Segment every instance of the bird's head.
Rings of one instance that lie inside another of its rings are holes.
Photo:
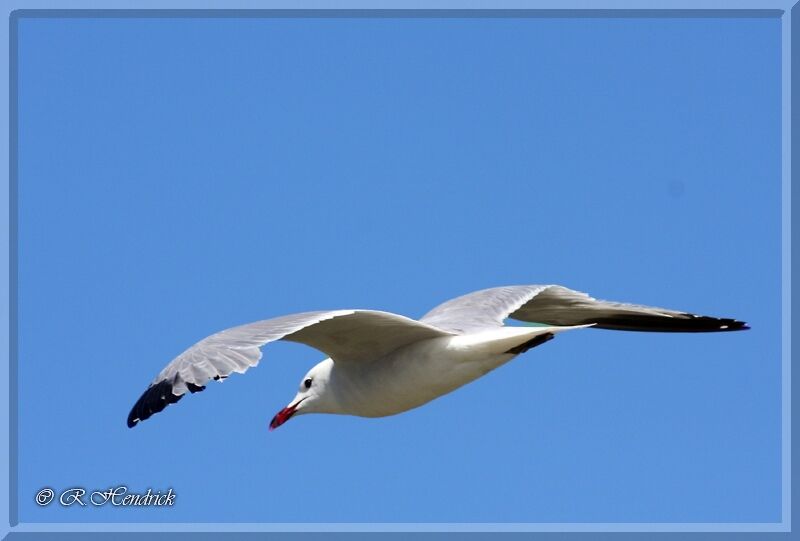
[[[315,366],[302,378],[296,395],[291,402],[274,416],[269,426],[270,431],[280,426],[294,416],[309,413],[323,413],[332,411],[332,404],[333,398],[329,390],[330,377],[334,362],[330,359],[326,359]]]

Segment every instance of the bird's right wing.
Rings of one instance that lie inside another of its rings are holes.
[[[436,307],[419,321],[444,329],[456,332],[468,332],[500,326],[506,318],[559,326],[567,326],[592,324],[594,328],[621,330],[671,332],[703,332],[740,330],[748,328],[744,322],[731,319],[695,315],[687,312],[647,306],[599,300],[586,294],[556,285],[529,285],[492,288],[471,293],[448,301]]]
[[[201,391],[209,380],[222,380],[233,372],[243,373],[249,368],[257,365],[261,357],[260,347],[272,341],[284,340],[302,343],[320,350],[337,362],[361,362],[377,359],[405,345],[425,339],[452,335],[452,333],[393,313],[369,310],[336,310],[294,314],[234,327],[209,336],[183,352],[162,370],[132,408],[127,423],[131,427],[179,400],[187,391],[192,393]]]

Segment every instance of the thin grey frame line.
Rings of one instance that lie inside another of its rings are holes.
[[[549,522],[535,523],[513,522],[479,522],[465,523],[443,522],[409,523],[396,522],[376,523],[329,522],[307,523],[234,523],[215,522],[201,523],[178,522],[174,523],[127,523],[123,522],[105,523],[55,523],[21,523],[14,531],[29,533],[62,532],[66,533],[164,531],[177,533],[252,532],[412,532],[420,533],[457,532],[510,533],[514,532],[541,533],[707,533],[778,533],[790,531],[781,523],[758,522],[724,523],[703,522],[689,523],[646,523],[642,522],[620,523],[589,522],[583,523],[565,523]],[[685,529],[675,529],[674,526],[692,526]]]
[[[17,406],[19,398],[18,371],[18,242],[18,86],[18,21],[12,12],[9,23],[9,287],[9,455],[9,523],[12,528],[19,523],[18,516],[19,507],[18,464],[19,419]]]
[[[320,9],[315,8],[301,9],[198,9],[189,8],[185,9],[77,9],[73,10],[45,9],[20,9],[10,13],[12,18],[780,18],[785,11],[777,8],[709,9],[601,9],[546,9],[524,8],[496,9],[434,8],[430,9],[342,8]]]
[[[800,51],[794,60],[792,56],[792,22],[795,9],[790,9],[781,19],[781,258],[781,522],[791,531],[792,514],[791,501],[791,432],[791,390],[792,386],[791,365],[791,294],[791,259],[792,255],[791,242],[791,218],[792,198],[791,194],[792,134],[792,63],[800,60]],[[800,47],[799,41],[794,47]]]

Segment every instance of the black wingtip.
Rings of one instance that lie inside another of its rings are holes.
[[[745,322],[732,319],[722,318],[716,318],[704,316],[699,316],[691,315],[690,320],[692,324],[697,326],[695,330],[701,332],[705,331],[712,332],[716,331],[720,332],[733,331],[748,330],[751,328]]]
[[[734,320],[729,324],[727,329],[720,329],[723,330],[737,331],[742,330],[750,330],[751,328],[747,323],[739,321]]]
[[[751,327],[745,322],[727,318],[720,318],[684,313],[676,317],[645,314],[637,314],[633,315],[627,314],[615,315],[595,319],[585,323],[595,323],[596,328],[603,329],[654,332],[723,332],[747,330]]]
[[[184,395],[173,395],[173,384],[168,381],[160,381],[162,382],[150,385],[136,402],[130,412],[127,419],[127,427],[132,428],[140,422],[165,409],[169,404],[173,404],[179,401]],[[197,392],[203,390],[205,387],[192,384],[186,384],[191,392]]]

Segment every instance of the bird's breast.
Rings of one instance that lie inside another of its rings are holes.
[[[354,363],[336,367],[341,406],[346,413],[367,417],[379,417],[397,414],[422,405],[454,390],[478,378],[512,359],[515,355],[505,352],[530,337],[531,329],[519,329],[501,328],[483,333],[429,339],[405,346],[372,363]]]

